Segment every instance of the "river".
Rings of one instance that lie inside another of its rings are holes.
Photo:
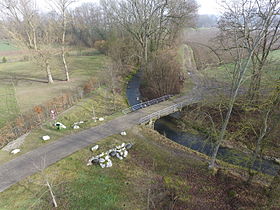
[[[209,156],[212,152],[214,145],[207,137],[201,134],[197,135],[182,131],[178,129],[171,116],[166,116],[156,121],[154,128],[160,133],[173,141],[192,149],[200,152]],[[251,155],[234,149],[224,147],[220,147],[218,152],[217,159],[236,165],[244,167],[247,167],[248,163],[250,159]],[[142,97],[139,90],[140,84],[140,74],[138,73],[133,76],[133,77],[128,83],[126,92],[128,101],[131,106],[141,102],[138,100]],[[280,168],[280,165],[270,160],[266,160],[259,157],[254,164],[253,169],[266,174],[275,176]]]

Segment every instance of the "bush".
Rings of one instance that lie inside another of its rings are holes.
[[[108,45],[106,41],[104,40],[97,40],[99,41],[95,41],[94,45],[94,49],[95,48],[100,52],[104,54],[107,54],[108,50]]]
[[[2,63],[6,63],[7,62],[7,58],[5,57],[2,58]]]
[[[170,50],[166,50],[154,55],[150,62],[148,64],[144,74],[143,75],[141,83],[141,92],[143,96],[150,99],[159,97],[164,95],[171,94],[178,94],[183,86],[185,78],[180,64],[178,61],[176,52]]]

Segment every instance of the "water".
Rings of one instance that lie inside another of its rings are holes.
[[[154,128],[160,133],[164,135],[168,138],[180,144],[192,149],[200,152],[209,156],[211,155],[214,147],[214,145],[207,137],[200,134],[198,135],[193,134],[179,130],[171,119],[172,119],[169,115],[156,121]],[[226,162],[244,167],[247,167],[249,161],[251,157],[250,155],[230,148],[220,147],[218,153],[217,158]],[[127,93],[128,102],[131,106],[139,103],[140,101],[136,99],[141,97],[139,90],[140,84],[140,74],[138,73],[129,81],[126,93]],[[254,164],[253,169],[273,176],[277,174],[278,170],[280,170],[280,165],[272,161],[258,158]]]
[[[138,73],[134,75],[130,81],[129,81],[127,86],[126,93],[129,105],[132,106],[137,104],[140,103],[140,99],[141,95],[139,90],[140,86],[140,77],[141,73],[139,71]]]

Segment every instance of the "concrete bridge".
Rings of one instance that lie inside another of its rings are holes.
[[[117,134],[124,130],[126,130],[138,124],[144,124],[153,122],[157,119],[180,110],[187,105],[195,103],[201,100],[201,97],[198,97],[198,94],[191,91],[186,96],[176,97],[164,97],[166,100],[159,99],[157,103],[146,102],[142,109],[132,110],[120,117],[116,118],[101,125],[73,134],[69,135],[24,154],[23,154],[8,162],[0,166],[0,192],[1,192],[25,178],[47,167],[79,150],[91,145],[98,141],[111,135]],[[41,165],[43,161],[45,165]]]

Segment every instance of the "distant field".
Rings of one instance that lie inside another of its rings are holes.
[[[272,61],[271,63],[264,68],[263,73],[262,86],[268,86],[274,81],[279,78],[280,78],[279,64],[280,56],[280,50],[276,50],[276,51],[271,52],[269,60]],[[213,67],[209,67],[201,71],[208,77],[222,82],[230,82],[232,78],[232,71],[235,65],[231,64],[226,64],[226,68],[225,66]],[[250,78],[250,71],[247,71],[247,79],[244,84],[245,86],[249,84]]]
[[[55,83],[52,85],[46,83],[45,72],[36,63],[28,62],[0,63],[0,110],[1,112],[0,125],[13,117],[15,112],[16,113],[20,111],[24,112],[31,109],[34,106],[45,102],[68,91],[75,90],[84,83],[91,77],[97,74],[101,70],[106,60],[106,56],[99,54],[88,56],[72,56],[68,57],[70,72],[70,82],[64,82],[64,72],[62,66],[59,60],[54,60],[52,64],[52,71]],[[14,109],[14,112],[4,110],[11,110],[11,107],[19,107]],[[7,98],[9,99],[9,104],[5,103]],[[15,96],[16,96],[18,103],[16,106]],[[15,87],[15,92],[14,89],[12,83]]]
[[[17,50],[19,49],[15,47],[8,42],[2,41],[0,41],[0,52],[3,51],[9,51],[13,50],[11,51]]]

